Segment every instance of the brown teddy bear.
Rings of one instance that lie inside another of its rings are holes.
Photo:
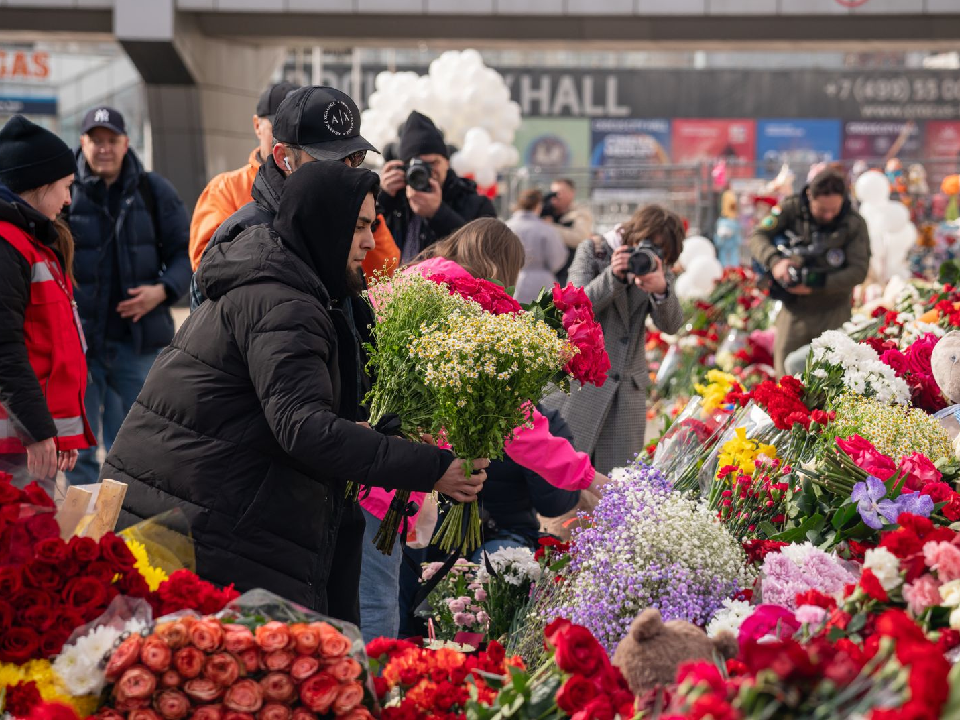
[[[712,640],[704,631],[691,623],[680,620],[663,622],[659,609],[647,608],[633,621],[629,633],[619,644],[613,657],[613,664],[621,670],[631,689],[638,697],[658,686],[665,686],[674,683],[678,666],[688,661],[701,660],[714,660],[717,654],[724,660],[736,657],[738,650],[737,640],[731,633],[724,631]]]

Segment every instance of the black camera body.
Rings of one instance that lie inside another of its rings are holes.
[[[793,300],[796,296],[782,291],[802,285],[813,288],[823,287],[829,274],[844,267],[846,263],[846,252],[842,249],[828,246],[822,234],[818,231],[814,231],[809,240],[788,231],[783,235],[779,236],[773,241],[782,257],[792,260],[787,272],[789,278],[785,281],[774,279],[770,285],[771,297],[788,302]]]
[[[636,276],[643,276],[651,273],[657,268],[658,260],[662,260],[662,252],[651,240],[642,240],[632,251],[628,260],[628,272]]]
[[[551,218],[556,223],[560,221],[561,216],[557,211],[553,203],[553,202],[557,195],[557,192],[550,192],[543,196],[542,205],[540,215],[541,218]]]
[[[405,175],[407,185],[420,192],[430,192],[431,169],[429,165],[419,158],[412,158],[405,167]]]

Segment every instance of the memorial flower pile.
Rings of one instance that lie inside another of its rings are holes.
[[[867,345],[856,342],[841,331],[827,331],[813,341],[811,358],[804,374],[803,383],[807,390],[805,400],[808,407],[833,407],[841,395],[849,391],[878,401],[884,404],[908,405],[910,401],[910,390],[906,382],[895,374],[894,369],[882,362],[874,349]]]

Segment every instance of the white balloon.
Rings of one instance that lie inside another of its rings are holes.
[[[462,176],[471,172],[472,166],[468,159],[461,150],[453,154],[450,159],[450,163],[451,167],[456,174]]]
[[[703,255],[693,259],[689,266],[685,266],[684,274],[688,273],[692,276],[696,278],[698,282],[707,282],[712,283],[721,277],[723,273],[723,267],[716,257]]]
[[[716,258],[716,249],[712,242],[703,236],[692,236],[684,240],[683,247],[679,260],[681,265],[686,269],[697,258],[701,257]]]
[[[889,233],[897,233],[910,223],[910,214],[908,209],[900,202],[889,202],[883,210],[884,230]]]
[[[474,146],[485,149],[489,147],[491,143],[490,134],[484,129],[480,127],[473,127],[466,132],[465,137],[465,146]]]
[[[481,54],[475,49],[470,48],[461,52],[458,59],[459,63],[464,64],[468,67],[482,68],[484,64]]]
[[[388,86],[392,84],[394,77],[394,73],[388,71],[384,71],[377,74],[375,81],[375,86],[376,90],[385,90]]]
[[[891,256],[898,256],[905,255],[915,244],[918,237],[918,232],[915,226],[911,223],[907,223],[897,232],[886,233],[885,238]]]
[[[510,151],[512,147],[500,142],[495,142],[490,145],[489,154],[491,165],[495,168],[500,169],[506,167],[510,164],[510,159],[511,155]]]
[[[872,170],[864,173],[858,178],[855,184],[855,193],[860,202],[873,203],[880,205],[889,200],[890,188],[890,184],[886,176],[882,173],[876,170]]]
[[[490,166],[483,166],[478,168],[474,174],[474,178],[479,187],[488,187],[493,185],[496,183],[497,175],[496,171]]]

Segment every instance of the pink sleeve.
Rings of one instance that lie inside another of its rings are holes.
[[[581,490],[587,488],[593,481],[596,472],[587,453],[577,452],[566,439],[551,435],[547,418],[534,407],[533,414],[533,427],[518,428],[513,439],[505,443],[505,452],[509,457],[520,465],[535,472],[550,484],[561,489],[572,490]]]

